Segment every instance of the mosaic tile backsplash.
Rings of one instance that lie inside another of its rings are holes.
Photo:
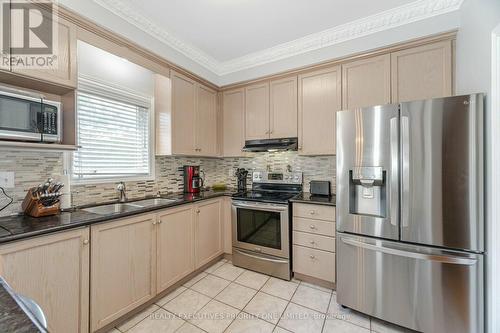
[[[126,182],[128,199],[139,198],[146,196],[155,195],[159,192],[163,193],[183,191],[182,165],[200,165],[205,175],[205,184],[209,186],[215,183],[225,183],[229,186],[236,187],[236,179],[234,175],[235,168],[245,168],[250,171],[259,170],[286,171],[289,164],[293,171],[304,172],[304,190],[309,191],[309,180],[328,180],[332,182],[332,193],[335,193],[335,156],[324,156],[312,157],[300,156],[295,152],[276,152],[272,153],[255,153],[243,158],[210,158],[158,156],[155,160],[155,180]],[[4,210],[0,212],[0,216],[15,214],[21,210],[21,203],[28,189],[44,181],[50,177],[57,179],[62,175],[64,162],[62,153],[52,152],[0,151],[0,171],[15,171],[15,189],[6,189],[6,192],[14,198],[14,203]],[[73,204],[77,206],[117,200],[119,195],[116,189],[117,183],[102,183],[104,184],[71,185]],[[0,193],[0,208],[9,201]],[[247,186],[251,186],[250,175]]]

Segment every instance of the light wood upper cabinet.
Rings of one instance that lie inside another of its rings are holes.
[[[245,139],[248,140],[265,139],[269,138],[270,127],[269,108],[269,82],[261,83],[249,86],[245,88]]]
[[[389,104],[391,101],[391,79],[390,74],[391,68],[390,64],[391,58],[389,54],[353,61],[342,65],[342,109],[347,110],[362,107]]]
[[[341,66],[335,66],[330,68],[320,70],[300,75],[298,79],[299,91],[298,119],[299,147],[299,154],[306,155],[324,155],[328,154],[333,155],[336,153],[336,112],[341,109]]]
[[[270,86],[270,138],[280,138],[297,137],[297,76],[271,81]]]
[[[196,146],[195,150],[199,155],[208,156],[217,156],[217,95],[216,91],[201,85],[197,85],[197,104],[196,135]]]
[[[448,96],[452,95],[453,84],[452,83],[452,42],[448,40],[396,52],[391,54],[392,96],[393,102],[398,102]]]
[[[222,223],[222,199],[215,199],[202,202],[195,206],[195,210],[196,214],[195,219],[195,231],[196,247],[195,251],[196,263],[195,267],[198,268],[206,264],[223,253],[223,249],[222,232],[223,228]]]
[[[92,245],[91,254],[91,329],[94,331],[108,324],[144,303],[156,295],[156,214],[147,214],[129,218],[95,225],[91,226]]]
[[[156,79],[156,86],[155,93],[160,109],[156,111],[157,119],[160,118],[160,125],[157,125],[157,131],[162,131],[159,135],[157,132],[157,139],[159,138],[157,154],[166,155],[170,154],[208,156],[218,156],[218,129],[217,92],[205,86],[200,84],[188,77],[171,70],[172,98],[171,96],[172,108],[170,111],[167,105],[169,99],[165,92],[159,91],[159,86],[166,89],[168,85],[159,78]],[[168,149],[169,145],[169,132],[171,136],[171,150]],[[168,125],[169,113],[171,116],[171,126]],[[165,120],[161,122],[162,116]]]
[[[159,293],[166,289],[184,277],[194,271],[194,211],[192,205],[186,205],[176,208],[167,210],[158,214],[157,243],[157,292]]]
[[[196,133],[195,129],[196,113],[197,106],[196,102],[197,98],[197,85],[195,81],[185,76],[174,71],[171,72],[172,88],[172,154],[182,154],[191,155],[195,153],[196,146],[195,137]]]
[[[222,151],[224,157],[236,157],[243,156],[242,147],[243,149],[245,139],[244,135],[245,119],[244,121],[245,111],[245,91],[243,87],[239,89],[229,90],[223,92],[223,112],[222,127],[223,131],[222,135],[223,139],[222,144],[223,144]]]
[[[77,87],[77,69],[76,56],[77,50],[76,45],[77,41],[76,36],[76,28],[72,24],[60,17],[58,17],[57,28],[57,46],[56,44],[57,67],[50,69],[19,69],[15,67],[12,68],[12,72],[21,74],[44,81],[75,88]],[[51,13],[49,13],[40,7],[40,11],[46,20],[51,20]],[[31,15],[40,15],[35,10]]]
[[[55,333],[78,332],[88,332],[89,304],[89,228],[83,228],[49,235],[12,243],[0,246],[0,274],[15,291],[36,301],[43,310],[47,318],[48,330]]]

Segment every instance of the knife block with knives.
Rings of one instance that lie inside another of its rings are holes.
[[[58,214],[60,211],[60,195],[61,197],[60,189],[65,185],[61,183],[54,183],[50,178],[45,184],[41,184],[37,187],[30,188],[22,203],[22,208],[25,214],[34,217],[38,217],[54,215]]]

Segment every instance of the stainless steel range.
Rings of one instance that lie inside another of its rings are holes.
[[[252,174],[252,190],[233,196],[232,208],[233,258],[233,265],[275,276],[289,281],[291,277],[290,252],[290,227],[289,200],[302,191],[302,173],[263,172],[257,171]]]

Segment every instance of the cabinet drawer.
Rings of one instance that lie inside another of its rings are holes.
[[[335,223],[318,220],[304,218],[298,217],[293,217],[293,231],[300,231],[327,236],[333,237],[335,234]]]
[[[335,207],[331,206],[310,204],[294,203],[293,206],[293,215],[299,217],[316,219],[328,221],[335,221]]]
[[[335,252],[335,238],[319,235],[302,232],[298,231],[293,231],[293,244],[326,251],[331,252]]]
[[[335,282],[335,254],[330,252],[307,248],[302,246],[294,245],[293,248],[293,262],[294,272],[306,275],[331,282]]]

